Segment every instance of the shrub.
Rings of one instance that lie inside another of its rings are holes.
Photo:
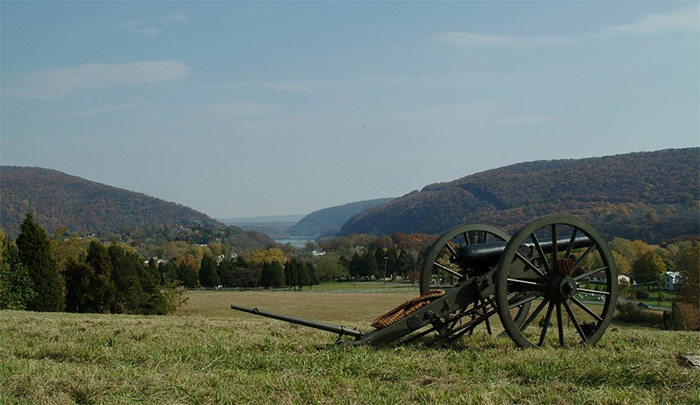
[[[663,325],[663,315],[655,311],[648,311],[634,303],[625,303],[623,304],[618,304],[617,309],[616,318],[624,322],[652,326],[658,326]]]
[[[638,299],[648,299],[650,295],[649,292],[641,289],[640,289],[635,292],[635,297]]]
[[[685,302],[680,302],[676,303],[673,303],[671,312],[665,312],[663,315],[663,323],[664,329],[675,330],[685,330],[689,331],[700,330],[700,310],[697,305]]]

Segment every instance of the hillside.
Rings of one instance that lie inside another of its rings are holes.
[[[315,237],[320,236],[335,235],[343,224],[353,216],[364,210],[385,204],[394,199],[392,198],[377,199],[355,202],[333,207],[323,209],[315,211],[306,216],[290,228],[288,232],[294,236],[311,236]]]
[[[67,226],[70,233],[80,233],[101,231],[116,232],[138,228],[160,227],[167,225],[198,226],[225,226],[202,213],[181,205],[134,192],[90,181],[50,169],[23,167],[1,166],[0,171],[0,185],[2,192],[2,199],[0,203],[0,225],[5,229],[9,236],[14,238],[19,232],[20,225],[27,213],[32,212],[35,220],[52,234],[58,227]]]
[[[385,205],[366,210],[351,218],[341,229],[340,235],[355,233],[389,234],[395,231],[439,234],[460,223],[477,222],[490,223],[512,232],[523,224],[540,216],[556,213],[569,213],[586,219],[608,237],[620,236],[630,239],[642,239],[651,244],[699,234],[700,196],[700,147],[618,155],[594,158],[542,161],[516,164],[471,175],[451,182],[434,184],[396,199]]]

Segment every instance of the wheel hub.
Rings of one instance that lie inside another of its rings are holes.
[[[568,277],[559,276],[552,279],[550,286],[550,292],[555,301],[562,302],[568,300],[572,298],[576,295],[577,291],[577,284],[572,278]]]

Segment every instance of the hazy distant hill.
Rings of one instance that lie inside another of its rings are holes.
[[[152,197],[90,181],[50,169],[23,167],[1,166],[0,171],[1,200],[0,205],[0,224],[12,238],[16,236],[27,212],[32,212],[36,221],[51,233],[60,226],[68,226],[71,233],[78,233],[104,231],[117,232],[137,227],[145,228],[176,224],[186,226],[193,225],[220,226],[224,225],[202,213],[181,205]]]
[[[451,182],[434,184],[396,199],[385,205],[366,210],[356,215],[343,225],[340,234],[363,233],[386,234],[396,231],[433,233],[438,234],[461,223],[476,222],[490,223],[511,231],[525,223],[540,216],[556,213],[570,213],[588,220],[600,231],[610,237],[617,236],[654,243],[700,233],[700,148],[687,148],[582,159],[543,161],[516,164],[471,175]]]
[[[258,232],[273,238],[287,238],[290,236],[288,232],[289,228],[296,224],[305,215],[274,215],[270,216],[253,217],[239,218],[219,218],[218,220],[228,225],[233,225],[246,230]]]
[[[356,202],[323,209],[315,211],[306,216],[293,226],[287,231],[294,236],[315,236],[335,235],[343,224],[354,215],[364,210],[390,202],[394,198],[383,198]]]

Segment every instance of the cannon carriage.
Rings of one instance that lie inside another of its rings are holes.
[[[491,334],[496,332],[495,324],[520,347],[567,346],[596,343],[604,333],[614,313],[617,297],[617,276],[614,261],[606,242],[591,226],[573,216],[553,215],[538,219],[522,227],[513,237],[493,226],[481,224],[464,224],[451,229],[436,240],[424,257],[420,278],[420,296],[412,299],[376,319],[372,325],[374,329],[364,332],[340,326],[233,305],[234,309],[327,331],[338,334],[338,343],[356,345],[379,345],[421,342],[428,346],[452,342],[482,326]],[[592,288],[588,281],[592,276],[604,281]]]

